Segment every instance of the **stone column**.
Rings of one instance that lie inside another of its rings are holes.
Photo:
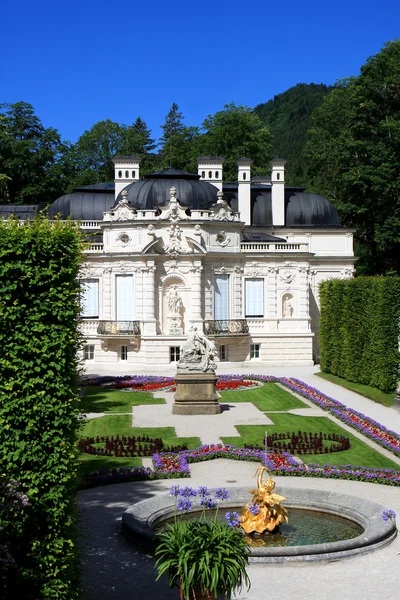
[[[203,268],[200,261],[194,261],[193,266],[190,270],[192,275],[192,283],[191,306],[191,320],[190,318],[191,325],[195,325],[199,330],[203,331],[202,304],[202,272]]]
[[[153,261],[147,261],[147,266],[144,270],[144,335],[155,335],[156,333],[155,301],[155,274],[156,268]]]
[[[111,291],[111,274],[112,270],[110,266],[103,269],[103,279],[102,283],[103,285],[103,300],[101,320],[112,320]]]

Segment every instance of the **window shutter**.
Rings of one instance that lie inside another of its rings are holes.
[[[245,279],[245,317],[264,317],[264,296],[263,292],[264,288],[264,279]]]
[[[116,275],[116,321],[130,321],[134,320],[134,305],[133,282],[133,275]]]
[[[215,281],[214,302],[214,320],[229,320],[229,275],[221,275],[216,277]]]

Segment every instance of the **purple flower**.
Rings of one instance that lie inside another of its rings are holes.
[[[209,496],[210,494],[210,489],[205,486],[200,486],[197,491],[198,495],[202,497]]]
[[[260,510],[260,506],[259,505],[252,502],[249,502],[247,505],[247,509],[255,516],[259,514]]]
[[[216,507],[217,505],[217,504],[212,498],[202,497],[199,503],[207,509],[211,509]]]
[[[390,509],[385,509],[384,511],[383,509],[381,516],[384,521],[390,521],[388,520],[395,521],[396,517],[396,512]]]
[[[230,494],[228,490],[224,488],[217,488],[215,492],[215,498],[220,500],[222,501],[227,500],[230,498]]]
[[[185,498],[188,498],[197,496],[197,491],[194,489],[188,486],[184,486],[186,487],[180,489],[179,495]]]
[[[192,503],[189,499],[185,498],[180,498],[177,502],[176,508],[181,511],[186,511],[186,512],[190,511],[192,507]]]
[[[229,527],[237,527],[240,525],[241,519],[240,515],[236,512],[231,511],[233,512],[228,512],[225,514],[225,518]]]
[[[169,493],[169,495],[177,497],[179,494],[180,496],[180,486],[178,485],[174,485],[170,488]]]

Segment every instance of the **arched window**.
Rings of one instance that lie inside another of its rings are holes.
[[[278,171],[277,176],[277,180],[280,180],[280,174]]]
[[[118,177],[121,178],[122,178],[122,171],[118,171]]]
[[[202,178],[205,178],[205,171],[202,171]]]
[[[212,171],[209,171],[208,174],[208,178],[211,179],[212,177]]]
[[[218,179],[219,177],[219,173],[217,170],[215,173],[215,178]]]
[[[135,171],[132,171],[132,178],[136,178],[136,174]]]
[[[243,180],[246,180],[246,173],[243,173]]]
[[[128,178],[129,178],[129,172],[127,169],[125,172],[125,177]]]

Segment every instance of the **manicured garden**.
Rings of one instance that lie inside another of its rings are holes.
[[[173,427],[149,428],[132,428],[132,414],[111,414],[88,420],[81,427],[80,438],[86,438],[86,452],[79,455],[83,486],[141,479],[190,476],[189,463],[221,456],[239,460],[257,460],[277,474],[283,474],[361,479],[394,485],[400,485],[400,466],[343,429],[331,419],[324,417],[310,417],[291,414],[287,410],[309,407],[291,392],[304,397],[397,454],[400,447],[400,436],[386,429],[317,390],[295,379],[250,375],[246,379],[242,376],[222,376],[217,384],[221,394],[221,403],[249,402],[268,415],[274,425],[237,425],[238,437],[222,437],[223,445],[201,446],[199,438],[178,438]],[[173,378],[152,378],[142,377],[100,378],[92,381],[86,389],[83,405],[102,412],[128,412],[134,405],[159,403],[163,399],[155,399],[148,388],[174,390]],[[265,434],[289,437],[291,432],[301,432],[312,437],[320,436],[325,439],[346,437],[345,449],[328,450],[332,444],[324,442],[315,453],[298,451],[302,464],[292,458],[290,454],[270,448],[265,453],[264,444]],[[152,455],[154,469],[142,468],[142,457],[148,455],[143,441],[146,437],[162,441],[162,449]],[[130,449],[128,441],[122,442],[122,438],[129,439],[133,436],[139,439],[136,445],[137,451]],[[253,388],[256,379],[260,384]]]

